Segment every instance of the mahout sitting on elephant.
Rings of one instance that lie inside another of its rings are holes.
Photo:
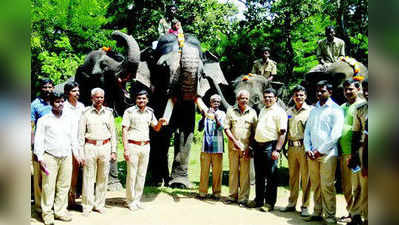
[[[323,80],[327,80],[333,85],[334,89],[332,98],[339,104],[345,103],[345,98],[343,94],[343,89],[342,84],[346,79],[353,78],[360,81],[364,79],[368,78],[368,70],[366,66],[360,62],[353,58],[347,57],[341,57],[339,61],[330,64],[326,71],[316,71],[312,70],[304,75],[304,80],[302,84],[307,90],[308,96],[308,103],[313,104],[317,102],[316,93],[316,86],[317,82]]]

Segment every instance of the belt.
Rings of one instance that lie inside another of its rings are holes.
[[[133,144],[140,145],[141,146],[149,144],[151,142],[149,140],[145,141],[138,141],[132,140],[128,140],[128,143]]]
[[[291,146],[297,147],[302,146],[303,146],[303,139],[299,140],[293,141],[292,140],[288,140],[288,145]]]
[[[85,139],[86,143],[87,143],[91,144],[96,145],[98,146],[108,144],[106,143],[110,142],[111,138],[104,140],[93,140],[85,138],[87,139]]]

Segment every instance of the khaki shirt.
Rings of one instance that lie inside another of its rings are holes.
[[[334,37],[334,39],[331,43],[327,41],[327,39],[320,40],[318,43],[317,53],[317,57],[319,61],[323,60],[325,64],[326,63],[332,63],[337,62],[339,57],[341,56],[345,57],[345,45],[344,41],[338,38]]]
[[[255,141],[262,143],[278,140],[280,130],[287,130],[287,115],[285,111],[275,103],[271,107],[267,108],[263,107],[259,115],[258,122],[256,127],[255,136]]]
[[[158,31],[159,37],[161,37],[166,34],[168,33],[168,32],[171,27],[171,23],[170,21],[168,22],[165,18],[161,18],[158,25]]]
[[[289,108],[287,112],[288,116],[288,139],[292,141],[303,140],[304,138],[304,133],[306,122],[309,116],[309,114],[313,107],[308,105],[305,102],[299,110],[297,110],[295,106]]]
[[[359,105],[358,105],[354,113],[354,118],[352,129],[352,131],[358,132],[362,132],[362,138],[361,140],[363,143],[364,139],[364,131],[366,127],[366,122],[368,119],[368,104],[369,103],[365,102]]]
[[[158,122],[153,112],[153,109],[147,106],[142,113],[136,105],[125,110],[122,121],[122,126],[127,128],[127,139],[137,141],[146,141],[150,140],[149,135],[149,126],[155,127]]]
[[[116,138],[116,131],[114,121],[113,110],[108,107],[102,107],[99,112],[92,106],[87,106],[84,111],[79,122],[79,146],[82,153],[85,142],[85,138],[92,140],[105,140],[111,138],[111,152],[116,152],[117,139]]]
[[[236,104],[235,106],[231,107],[227,110],[225,123],[224,128],[230,130],[234,136],[243,146],[244,150],[248,148],[249,146],[251,134],[253,134],[256,126],[257,120],[257,115],[255,110],[248,106],[245,111],[241,114],[240,110]],[[229,138],[228,146],[230,150],[236,150],[233,143]]]
[[[276,75],[277,73],[276,64],[278,64],[274,61],[270,59],[268,59],[264,64],[262,57],[261,59],[255,60],[253,63],[253,65],[251,73],[264,76],[266,78],[267,78],[271,75]]]

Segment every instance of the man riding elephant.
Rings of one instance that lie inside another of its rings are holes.
[[[327,71],[328,67],[333,63],[338,61],[340,57],[345,57],[345,42],[341,39],[335,37],[335,30],[333,26],[328,26],[325,30],[325,34],[326,38],[318,41],[317,56],[318,62],[319,60],[319,65],[313,68],[310,72],[322,72]]]
[[[253,64],[251,72],[252,74],[256,74],[264,76],[268,80],[272,81],[274,76],[277,74],[276,62],[270,59],[270,48],[266,47],[262,48],[262,58],[258,59],[253,62]]]

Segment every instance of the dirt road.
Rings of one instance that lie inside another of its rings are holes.
[[[148,194],[144,196],[142,201],[145,208],[132,212],[125,207],[124,203],[125,191],[107,193],[107,207],[104,215],[94,212],[88,217],[84,217],[81,212],[75,211],[70,211],[73,218],[72,222],[67,223],[55,220],[55,224],[82,225],[124,225],[137,224],[160,225],[245,225],[263,225],[267,224],[274,225],[281,225],[285,224],[298,225],[305,225],[321,224],[318,222],[304,222],[302,217],[297,213],[292,212],[288,213],[279,212],[279,208],[283,207],[287,204],[288,196],[288,190],[279,186],[278,200],[275,210],[269,213],[262,212],[255,209],[240,208],[238,205],[227,205],[219,201],[209,200],[199,200],[195,198],[196,194],[195,189],[190,193],[185,193],[178,190],[171,193],[161,192],[157,194]],[[345,216],[346,212],[345,207],[346,203],[342,195],[337,195],[337,217]],[[43,224],[36,213],[32,211],[31,224]],[[254,191],[252,186],[251,198],[252,200]],[[296,209],[299,210],[299,204]]]

